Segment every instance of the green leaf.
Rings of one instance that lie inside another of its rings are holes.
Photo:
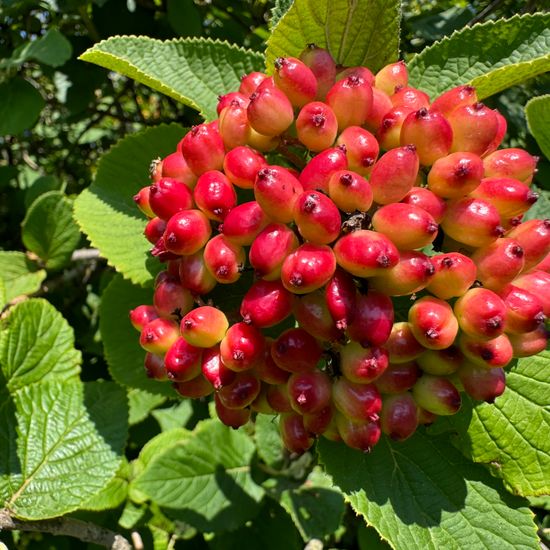
[[[32,128],[37,120],[45,104],[44,100],[39,92],[32,84],[20,77],[13,78],[13,79],[0,83],[0,97],[3,99],[0,102],[0,135],[15,135],[19,134],[25,130]]]
[[[541,150],[548,159],[550,159],[550,94],[537,97],[530,100],[525,107],[525,111],[529,130],[536,140]]]
[[[36,178],[32,183],[30,187],[25,190],[25,207],[28,209],[37,198],[43,194],[49,191],[62,190],[63,184],[54,176],[49,175]]]
[[[321,461],[354,510],[379,532],[381,537],[400,550],[436,549],[494,548],[515,550],[519,548],[538,548],[538,540],[532,514],[525,500],[507,493],[499,480],[492,477],[483,466],[472,464],[443,437],[431,438],[419,431],[406,442],[394,443],[384,436],[369,456],[341,444],[321,439],[318,446]]]
[[[332,487],[330,481],[322,480],[322,475],[314,471],[299,489],[286,489],[281,495],[280,503],[289,514],[305,542],[314,538],[323,540],[333,534],[340,526],[345,509],[345,503],[342,493],[336,488]],[[321,482],[316,481],[321,477]]]
[[[36,520],[59,516],[76,509],[106,486],[119,468],[127,430],[127,406],[124,391],[112,383],[88,383],[85,388],[79,381],[50,381],[22,388],[13,394],[16,411],[17,429],[17,452],[20,468],[11,472],[10,493],[4,505],[16,516],[23,519]],[[0,454],[5,452],[2,447]]]
[[[26,248],[38,255],[44,262],[47,269],[54,271],[62,268],[70,261],[72,253],[79,243],[80,237],[80,232],[72,217],[73,209],[72,204],[61,191],[52,191],[43,194],[35,200],[27,212],[26,216],[22,223],[22,240]]]
[[[4,281],[0,276],[0,311],[4,306],[7,302],[7,294],[5,285]]]
[[[234,529],[253,517],[258,511],[258,505],[264,493],[262,488],[254,483],[250,474],[250,462],[255,451],[255,446],[248,436],[241,431],[232,430],[215,420],[208,420],[198,424],[191,437],[172,447],[166,452],[151,462],[140,477],[135,480],[136,488],[146,494],[156,503],[165,508],[168,515],[173,515],[202,530],[215,532],[223,530]]]
[[[125,457],[122,462],[121,466],[115,476],[111,480],[103,489],[80,506],[80,509],[84,510],[99,511],[117,508],[126,500],[128,492],[128,479],[130,471],[129,465]]]
[[[545,219],[550,217],[550,191],[538,188],[534,185],[531,186],[532,191],[537,192],[539,195],[537,202],[532,206],[529,209],[522,217],[522,221],[525,221],[533,219]]]
[[[182,399],[181,401],[166,408],[157,409],[152,412],[152,416],[156,419],[160,426],[162,431],[171,430],[175,428],[180,428],[186,425],[193,415],[193,407],[190,399]]]
[[[46,277],[46,272],[38,266],[35,261],[30,260],[23,252],[9,251],[0,251],[0,276],[4,283],[6,294],[5,301],[10,302],[17,297],[22,295],[33,294],[39,290],[42,282]]]
[[[148,175],[150,162],[155,158],[166,156],[176,150],[177,144],[186,131],[176,124],[158,126],[124,138],[100,159],[96,176],[92,185],[77,197],[74,207],[74,215],[83,232],[87,234],[90,241],[116,270],[137,284],[151,283],[154,276],[160,269],[159,261],[150,255],[151,244],[145,239],[143,233],[147,220],[134,203],[133,196],[143,187],[150,184]]]
[[[264,414],[260,414],[256,417],[255,424],[255,439],[258,453],[262,460],[268,465],[274,467],[278,466],[283,462],[285,455],[285,450],[281,438],[279,430],[279,417]]]
[[[129,77],[200,111],[205,119],[210,120],[217,118],[216,108],[218,96],[238,89],[241,75],[263,68],[263,57],[260,53],[238,47],[225,42],[202,38],[190,38],[167,41],[156,40],[147,37],[117,36],[96,44],[81,55],[79,59],[91,62]]]
[[[308,43],[313,43],[328,50],[339,64],[346,66],[364,65],[376,72],[387,63],[397,60],[399,52],[399,36],[401,11],[399,2],[395,0],[356,0],[352,2],[347,0],[296,0],[287,12],[274,27],[272,34],[267,43],[266,58],[267,67],[271,68],[275,59],[280,56],[298,56]]]
[[[294,0],[275,0],[275,3],[271,11],[271,17],[269,23],[271,29],[275,27],[283,16],[284,16],[293,4]]]
[[[135,286],[118,275],[111,280],[101,296],[99,327],[104,348],[105,357],[111,374],[114,380],[125,386],[167,396],[174,396],[174,391],[169,383],[148,379],[144,367],[145,351],[139,346],[139,332],[134,329],[129,320],[129,311],[139,305],[152,303],[153,290]]]
[[[420,54],[414,56],[408,66],[410,84],[428,93],[432,99],[450,88],[463,84],[470,84],[476,87],[478,96],[480,100],[550,70],[550,14],[537,13],[517,16],[504,20],[491,21],[465,28],[423,50]]]
[[[150,413],[155,408],[165,402],[166,396],[152,393],[142,390],[136,388],[128,389],[129,413],[129,424],[134,425],[143,421]]]
[[[13,391],[33,383],[54,379],[65,380],[76,376],[80,373],[81,353],[74,348],[74,333],[72,328],[57,310],[45,299],[33,299],[17,304],[0,326],[0,365],[9,390]]]
[[[56,29],[49,29],[45,35],[37,39],[25,43],[15,50],[10,58],[0,61],[0,69],[3,69],[20,65],[26,61],[33,59],[37,61],[53,67],[57,67],[62,65],[71,58],[72,52],[72,47],[70,42]]]
[[[466,456],[475,461],[492,465],[494,473],[502,478],[508,489],[515,494],[528,495],[550,494],[550,482],[548,474],[550,470],[550,380],[549,368],[550,352],[546,351],[539,355],[520,360],[506,373],[506,390],[493,404],[481,403],[465,400],[463,411],[454,417],[450,417],[438,428],[436,423],[432,429],[444,429],[448,426],[457,433],[455,443]]]

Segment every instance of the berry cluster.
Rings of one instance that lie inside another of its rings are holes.
[[[154,246],[152,252],[167,268],[157,276],[152,305],[141,305],[129,313],[146,353],[145,366],[150,377],[170,380],[180,395],[196,399],[213,393],[220,420],[233,428],[245,424],[253,413],[280,414],[280,430],[285,446],[294,453],[305,452],[319,434],[365,451],[372,449],[383,432],[397,440],[407,439],[419,425],[460,410],[462,390],[475,399],[491,402],[505,390],[505,366],[515,357],[534,355],[546,347],[545,317],[550,314],[550,220],[521,220],[538,196],[529,188],[538,159],[520,149],[498,149],[507,128],[502,114],[478,102],[473,86],[459,86],[434,99],[409,85],[405,63],[388,64],[375,75],[366,67],[338,68],[329,52],[311,45],[297,58],[277,58],[272,78],[256,71],[243,77],[239,90],[219,98],[218,120],[193,127],[178,145],[176,152],[152,164],[152,184],[135,195],[136,203],[149,219],[144,234]],[[244,294],[239,311],[221,311],[208,295],[216,285],[235,283],[247,269],[254,272],[254,281]]]

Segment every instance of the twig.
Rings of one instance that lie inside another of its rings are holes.
[[[492,11],[504,0],[494,0],[490,4],[470,20],[467,24],[467,26],[471,26],[485,18]]]
[[[46,533],[54,535],[61,535],[73,537],[85,542],[92,543],[114,550],[133,550],[133,546],[121,535],[97,525],[72,518],[65,517],[36,521],[24,521],[12,517],[8,510],[4,509],[0,511],[0,531],[5,530],[15,530]]]
[[[84,248],[85,249],[78,249],[73,252],[71,257],[71,261],[85,261],[100,258],[100,254],[99,250],[92,248],[88,249]]]
[[[305,167],[306,163],[302,158],[293,152],[284,145],[280,144],[277,148],[276,151],[282,155],[291,163],[297,168],[301,170]]]

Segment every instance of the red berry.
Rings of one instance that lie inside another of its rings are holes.
[[[454,306],[454,312],[462,331],[471,336],[480,339],[487,339],[494,338],[501,334],[504,330],[504,325],[506,310],[506,306],[500,297],[494,292],[485,288],[472,288],[457,300]]]
[[[210,382],[201,374],[195,378],[184,382],[174,382],[174,389],[183,397],[194,399],[205,397],[211,394],[214,390],[214,389]]]
[[[148,351],[145,356],[144,365],[147,377],[153,379],[164,381],[168,379],[167,377],[166,370],[164,364],[164,359],[162,356],[153,354]]]
[[[224,144],[226,150],[234,149],[234,147],[247,145],[251,129],[247,114],[247,105],[243,105],[234,100],[221,111],[219,118],[219,132]]]
[[[159,316],[178,320],[192,309],[194,301],[191,292],[186,288],[180,284],[179,279],[168,278],[156,286],[154,293],[153,300],[155,308]]]
[[[446,204],[444,200],[428,189],[421,187],[412,187],[410,191],[405,196],[401,201],[403,203],[413,205],[423,209],[431,215],[436,223],[438,223],[442,220],[446,210]]]
[[[312,102],[305,105],[301,110],[296,120],[296,129],[298,138],[303,145],[308,149],[315,152],[319,152],[332,146],[337,135],[338,125],[336,117],[332,109],[327,105],[321,102]]]
[[[404,121],[407,117],[407,116],[415,111],[413,108],[401,106],[393,107],[384,114],[377,129],[377,136],[381,148],[388,150],[399,147],[401,140],[401,131]]]
[[[466,392],[474,399],[493,403],[495,399],[503,393],[506,387],[504,370],[501,368],[493,368],[489,369],[465,362],[458,372],[458,376]]]
[[[302,237],[312,243],[321,245],[330,243],[336,239],[340,233],[341,223],[341,218],[338,208],[330,198],[319,192],[310,190],[302,193],[297,199],[294,206],[294,220]]]
[[[334,252],[338,265],[353,275],[359,277],[369,277],[377,275],[382,275],[384,271],[396,265],[399,260],[399,253],[396,247],[389,238],[382,234],[374,231],[366,230],[359,230],[351,233],[340,238],[334,246]]]
[[[488,340],[480,340],[465,333],[461,333],[459,340],[459,346],[464,356],[476,365],[487,368],[494,367],[504,367],[512,360],[514,351],[508,336],[504,334],[501,334],[495,338]]]
[[[373,101],[371,110],[369,113],[365,122],[365,126],[372,132],[376,132],[381,125],[384,117],[393,107],[391,100],[386,93],[376,88],[372,88],[373,96]]]
[[[303,329],[299,328],[293,328],[285,331],[276,339],[271,348],[271,354],[273,359],[277,366],[290,372],[301,372],[314,370],[322,354],[322,350],[316,339]]]
[[[130,321],[133,326],[136,330],[141,331],[146,324],[155,319],[159,317],[159,315],[156,310],[154,306],[150,305],[140,305],[133,309],[129,313]]]
[[[378,158],[379,150],[379,145],[374,135],[359,126],[349,126],[338,136],[337,145],[344,145],[349,169],[363,176],[370,174],[372,167]]]
[[[329,195],[332,200],[340,210],[351,213],[355,211],[366,212],[372,204],[373,200],[373,195],[372,190],[368,182],[365,178],[354,172],[346,170],[342,170],[333,173],[329,180],[328,189]]]
[[[192,190],[196,182],[197,177],[190,168],[182,154],[181,151],[177,151],[169,155],[161,161],[161,177],[164,178],[172,178],[183,183]]]
[[[505,332],[509,334],[519,334],[533,331],[544,322],[545,318],[541,301],[535,294],[511,284],[508,284],[499,294],[506,306],[505,323]]]
[[[537,263],[544,259],[546,255],[550,252],[550,219],[543,220],[539,219],[533,219],[522,223],[511,229],[506,236],[516,241],[522,247],[524,254],[524,271],[527,271],[535,267]]]
[[[473,261],[469,258],[461,253],[452,252],[450,253],[436,255],[431,257],[431,261],[435,268],[435,272],[428,283],[427,288],[430,292],[439,298],[444,300],[462,295],[469,289],[476,279],[477,273],[477,269]]]
[[[335,407],[344,415],[349,419],[360,422],[371,421],[377,420],[382,404],[380,395],[374,384],[360,384],[352,382],[341,376],[333,385],[332,396]]]
[[[202,349],[191,345],[184,339],[179,337],[167,352],[164,360],[167,376],[171,380],[178,382],[182,382],[190,380],[198,376],[201,371],[201,367]]]
[[[331,404],[314,413],[304,414],[303,419],[304,426],[307,431],[313,434],[320,435],[326,432],[334,418],[334,410]]]
[[[255,271],[258,276],[270,281],[279,279],[283,262],[287,256],[293,252],[298,247],[299,243],[295,233],[285,225],[273,223],[268,225],[259,234],[253,242],[250,248],[249,255],[250,264],[254,267]]]
[[[484,175],[488,178],[514,178],[528,185],[530,184],[536,169],[538,158],[529,154],[527,151],[517,148],[510,148],[496,151],[484,157],[483,161]]]
[[[398,441],[402,441],[408,438],[415,432],[418,425],[418,417],[417,405],[411,393],[404,393],[392,395],[384,397],[380,420],[382,432],[389,436],[393,440]]]
[[[179,263],[179,275],[182,285],[190,290],[193,294],[203,295],[208,293],[216,286],[217,282],[206,267],[203,256],[203,250],[200,250],[191,255],[187,255],[182,257]]]
[[[412,390],[412,394],[417,404],[424,409],[434,414],[443,416],[455,414],[460,409],[461,403],[461,399],[460,394],[452,382],[448,379],[425,374],[418,379]]]
[[[326,285],[325,292],[325,300],[327,308],[334,322],[337,329],[343,331],[347,329],[348,325],[352,322],[355,311],[355,304],[357,293],[355,283],[351,275],[344,270],[338,267],[333,276]]]
[[[452,153],[445,157],[436,160],[428,174],[427,181],[429,189],[442,198],[460,198],[470,193],[480,184],[483,177],[483,163],[480,157],[476,153],[462,152]]]
[[[497,150],[503,140],[507,130],[507,122],[505,118],[500,113],[497,109],[494,110],[497,120],[497,131],[494,138],[487,147],[483,155],[487,155]]]
[[[425,349],[416,339],[408,322],[394,322],[390,335],[385,343],[384,348],[389,352],[389,361],[392,363],[405,363],[410,362],[417,358]]]
[[[179,255],[189,255],[197,252],[204,247],[210,237],[212,231],[210,223],[205,215],[199,210],[184,210],[173,215],[168,221],[163,237],[167,250]]]
[[[259,171],[267,166],[267,162],[263,156],[258,151],[246,146],[239,146],[227,152],[224,159],[223,168],[225,174],[235,186],[246,189],[252,189],[257,175]]]
[[[237,204],[237,196],[232,184],[226,176],[220,171],[214,170],[203,173],[199,178],[194,191],[194,199],[196,204],[209,219],[219,221],[223,221],[229,212]]]
[[[359,66],[354,66],[356,67],[339,68],[336,75],[336,82],[347,78],[351,76],[355,76],[364,79],[372,87],[374,83],[375,78],[373,74],[367,67]]]
[[[246,108],[249,102],[248,96],[240,92],[231,92],[224,95],[218,96],[217,108],[216,106],[218,117],[226,106],[227,107],[234,102]]]
[[[299,179],[304,190],[313,189],[318,189],[328,194],[328,185],[332,174],[338,171],[347,169],[348,163],[345,151],[340,147],[333,147],[325,150],[311,159],[300,174]]]
[[[302,416],[295,413],[290,413],[288,414],[283,414],[280,419],[280,431],[284,446],[288,450],[292,453],[302,454],[308,450],[313,444],[314,440],[306,429],[305,429]]]
[[[419,168],[419,160],[416,152],[414,146],[406,146],[393,149],[385,153],[374,166],[369,180],[373,193],[374,201],[380,204],[387,204],[402,200],[415,184]]]
[[[287,386],[290,402],[293,409],[298,413],[303,415],[318,412],[330,404],[332,384],[330,379],[327,374],[318,370],[312,371],[293,373],[287,381]]]
[[[266,338],[266,345],[264,357],[264,360],[257,364],[254,371],[258,378],[269,385],[282,385],[286,383],[290,375],[289,371],[284,370],[277,366],[272,357],[271,352],[273,341],[271,338]]]
[[[166,221],[157,217],[153,217],[155,218],[150,219],[146,225],[144,230],[144,234],[148,241],[152,244],[156,244],[163,234],[166,228]]]
[[[458,331],[458,322],[450,305],[441,299],[426,296],[414,302],[409,310],[408,319],[411,329],[418,342],[428,349],[443,349],[448,347],[453,343]]]
[[[348,327],[348,333],[351,339],[360,343],[363,347],[380,346],[384,344],[388,339],[392,329],[394,320],[394,314],[393,303],[389,297],[379,292],[374,291],[370,291],[365,294],[359,295],[355,305],[353,320]]]
[[[380,377],[376,379],[375,384],[378,390],[383,394],[397,394],[407,390],[413,387],[421,373],[416,363],[412,361],[396,364],[390,363]]]
[[[179,336],[178,324],[172,320],[164,318],[158,318],[152,320],[143,327],[140,337],[140,344],[142,348],[151,353],[159,355],[164,355],[177,339]]]
[[[221,397],[216,393],[214,397],[216,414],[217,414],[221,422],[227,426],[236,429],[244,425],[249,421],[251,414],[251,410],[248,408],[232,409],[225,406],[222,401]]]
[[[457,108],[448,115],[448,119],[453,131],[453,139],[451,151],[471,152],[481,156],[485,153],[497,134],[499,124],[496,113],[481,103],[476,103],[472,105],[465,105]]]
[[[208,241],[204,249],[204,261],[208,270],[219,283],[227,284],[235,282],[240,278],[246,259],[244,248],[231,242],[223,235],[217,235]]]
[[[300,55],[300,60],[304,62],[311,70],[315,76],[317,81],[317,91],[316,98],[323,101],[327,93],[334,83],[336,75],[336,65],[334,60],[330,53],[326,50],[318,47],[313,44],[309,44]]]
[[[252,285],[243,298],[240,309],[240,313],[246,323],[251,323],[256,326],[262,328],[270,327],[282,321],[292,313],[293,301],[293,295],[285,289],[280,281],[271,281],[259,280]]]
[[[293,252],[287,256],[282,265],[281,274],[281,280],[286,289],[296,294],[302,294],[311,292],[325,285],[330,279],[334,273],[336,268],[336,260],[332,249],[326,245],[319,245],[306,243],[300,246]]]
[[[268,79],[268,75],[264,73],[260,72],[252,72],[245,75],[241,78],[241,82],[239,88],[239,92],[248,98],[251,94],[255,92],[257,88],[264,80]]]
[[[423,108],[428,108],[430,103],[429,96],[420,90],[409,86],[405,86],[396,89],[394,93],[390,95],[390,99],[394,107],[405,107],[410,108],[416,111]]]
[[[293,313],[300,327],[306,330],[317,339],[327,341],[337,341],[341,339],[342,335],[341,331],[337,328],[329,311],[327,305],[324,292],[320,289],[311,293],[297,297],[294,301]]]
[[[451,126],[441,114],[431,111],[424,107],[418,110],[409,114],[404,121],[401,131],[400,138],[401,145],[414,144],[421,164],[425,166],[430,166],[439,159],[446,156],[450,150],[453,137]]]
[[[374,381],[381,376],[388,366],[388,353],[385,349],[378,347],[363,348],[359,343],[351,341],[340,349],[340,366],[342,373],[346,379],[359,384],[366,384]]]
[[[526,357],[538,354],[546,349],[548,344],[548,331],[544,325],[541,325],[533,331],[521,334],[509,334],[509,341],[512,348],[513,357],[518,358]]]
[[[181,143],[181,150],[184,158],[191,170],[198,176],[209,170],[217,170],[222,169],[225,150],[223,141],[216,126],[214,125],[205,123],[194,127],[186,134]]]
[[[336,82],[327,93],[326,100],[327,104],[332,108],[337,118],[339,131],[341,131],[350,126],[360,126],[365,123],[372,107],[372,87],[363,77],[353,74],[345,78]]]
[[[248,406],[255,400],[259,393],[261,388],[261,383],[252,372],[239,372],[231,383],[221,388],[217,394],[222,404],[229,409],[242,409]]]
[[[369,453],[379,440],[381,435],[381,430],[379,421],[356,421],[348,418],[341,414],[336,414],[336,425],[338,432],[342,439],[349,447],[360,450],[365,453]]]
[[[266,392],[266,400],[271,408],[278,413],[288,413],[293,411],[288,393],[286,382],[281,385],[270,385]]]
[[[303,107],[305,104],[314,100],[317,94],[317,80],[311,69],[302,61],[296,58],[290,57],[285,58],[280,57],[275,60],[274,82],[276,86],[285,93],[294,107]]]
[[[203,350],[201,365],[201,370],[203,375],[212,385],[216,391],[217,391],[233,382],[236,377],[236,372],[224,365],[221,358],[219,345],[214,346]]]
[[[394,93],[396,87],[405,87],[408,83],[408,72],[404,61],[398,61],[398,62],[386,65],[381,69],[378,72],[375,77],[375,87],[383,91],[387,94],[390,95]]]
[[[265,350],[265,338],[259,329],[252,325],[244,322],[240,322],[233,325],[228,329],[220,344],[220,350],[221,358],[225,366],[237,372],[248,370],[260,363],[263,359]]]
[[[543,311],[546,316],[550,316],[550,274],[542,271],[531,271],[531,272],[524,274],[512,281],[512,284],[530,292],[538,297],[543,307]]]
[[[290,171],[280,166],[273,165],[262,169],[258,172],[254,186],[254,194],[256,200],[267,215],[274,221],[284,223],[289,223],[293,221],[294,209],[294,205],[297,200],[299,195],[303,192],[303,188],[300,182]]]
[[[284,92],[277,88],[266,87],[256,91],[250,96],[250,102],[247,109],[248,118],[251,126],[259,133],[266,136],[276,136],[287,130],[294,120],[294,114],[292,105]]]
[[[477,103],[477,95],[474,87],[467,85],[461,85],[445,92],[436,98],[432,103],[430,107],[432,111],[441,113],[442,115],[446,117],[459,107],[470,105]]]
[[[146,216],[150,218],[154,218],[155,214],[151,208],[149,200],[150,200],[150,186],[146,186],[139,190],[137,194],[133,196],[133,200],[138,207]]]
[[[182,320],[180,326],[181,334],[186,341],[192,345],[203,348],[209,348],[221,342],[229,326],[227,318],[223,312],[211,306],[201,306],[189,312]]]
[[[155,215],[167,221],[175,214],[181,211],[193,208],[193,198],[192,193],[188,187],[174,179],[168,178],[162,178],[150,187],[149,204]]]

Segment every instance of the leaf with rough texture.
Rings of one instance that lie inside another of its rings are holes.
[[[273,28],[272,34],[267,42],[266,65],[271,71],[275,58],[282,56],[298,56],[308,43],[312,43],[327,49],[338,63],[347,66],[363,65],[375,72],[386,64],[397,60],[399,52],[399,38],[401,10],[399,1],[392,0],[297,0]]]
[[[428,437],[420,431],[407,441],[394,443],[384,436],[368,456],[339,443],[330,442],[321,438],[318,447],[320,459],[355,511],[379,532],[381,537],[400,550],[425,550],[480,548],[507,550],[538,549],[538,539],[532,514],[526,501],[505,491],[500,480],[496,479],[482,466],[471,463],[444,437]]]
[[[491,404],[476,402],[466,399],[463,408],[459,414],[448,418],[443,422],[434,424],[432,431],[439,431],[449,428],[457,433],[455,443],[466,456],[476,462],[491,464],[494,474],[502,478],[508,489],[514,493],[524,495],[541,495],[550,493],[550,480],[548,474],[550,467],[550,352],[546,351],[539,355],[519,360],[506,374],[506,391]]]
[[[38,264],[27,257],[24,253],[15,251],[0,251],[0,276],[4,283],[6,295],[4,300],[9,303],[18,296],[32,294],[39,290],[42,282],[46,277],[46,271],[39,268]]]
[[[255,516],[264,493],[263,489],[252,480],[250,473],[250,463],[255,451],[255,446],[249,437],[241,431],[233,430],[214,420],[208,420],[198,424],[191,437],[177,444],[151,462],[139,478],[134,481],[136,488],[146,494],[156,503],[164,508],[169,516],[174,516],[202,530],[215,532],[223,530],[234,529]]]
[[[137,284],[151,283],[154,276],[160,269],[160,263],[148,253],[152,247],[143,234],[147,220],[134,203],[133,197],[141,188],[150,184],[149,175],[149,165],[154,158],[166,156],[176,150],[177,144],[186,132],[180,125],[172,124],[158,126],[124,138],[101,158],[93,184],[77,197],[74,207],[74,215],[83,232],[87,235],[90,241],[116,270]]]
[[[281,495],[280,503],[289,514],[305,542],[314,538],[322,540],[334,533],[340,526],[345,509],[345,503],[342,493],[334,487],[329,477],[320,471],[313,470],[302,486],[296,489],[285,490]]]
[[[134,329],[129,319],[129,311],[141,304],[151,304],[153,295],[152,290],[136,286],[125,280],[120,275],[116,275],[102,293],[99,311],[99,327],[104,348],[104,354],[111,374],[114,380],[127,387],[141,389],[153,393],[174,397],[175,392],[169,383],[149,379],[146,375],[144,364],[145,352],[139,345],[139,332]]]
[[[217,119],[216,107],[219,96],[238,89],[241,76],[252,71],[261,70],[263,66],[263,55],[225,42],[202,38],[189,38],[166,41],[134,36],[115,36],[96,44],[81,55],[79,59],[91,62],[129,77],[200,111],[206,120]]]
[[[18,435],[17,444],[17,453],[20,463],[20,470],[11,472],[12,482],[11,491],[4,505],[16,516],[23,519],[36,520],[59,516],[76,509],[108,484],[120,466],[127,434],[127,405],[124,391],[113,383],[103,382],[94,382],[84,385],[78,381],[51,382],[28,385],[13,394]]]
[[[7,302],[7,294],[4,281],[0,276],[0,309],[3,309],[4,306]]]
[[[80,240],[80,232],[73,218],[73,207],[71,202],[65,197],[64,193],[57,191],[52,191],[43,194],[35,200],[29,209],[22,223],[22,241],[26,248],[40,257],[45,264],[46,268],[50,270],[58,270],[62,268],[70,261],[72,253],[76,248]]]
[[[546,157],[550,160],[550,94],[537,97],[530,100],[525,106],[525,110],[528,126],[531,133],[535,138],[539,146]]]
[[[72,54],[72,48],[71,44],[63,34],[56,29],[49,29],[46,34],[34,40],[25,43],[14,50],[12,56],[8,59],[0,60],[0,69],[3,69],[20,65],[26,61],[32,59],[53,67],[57,67],[62,65],[69,60]]]
[[[65,380],[76,376],[80,373],[81,353],[74,348],[74,332],[72,328],[57,310],[45,299],[32,299],[23,302],[14,307],[0,325],[0,364],[9,390],[13,391],[33,383],[54,379]]]
[[[281,464],[285,456],[285,450],[281,438],[279,430],[279,417],[265,414],[261,414],[256,417],[255,424],[255,431],[254,435],[259,456],[268,465],[274,467]]]
[[[3,99],[0,102],[0,136],[7,135],[16,135],[24,131],[33,127],[39,116],[45,104],[45,102],[41,94],[31,83],[24,79],[19,77],[15,77],[0,84],[0,97]]]
[[[269,23],[271,29],[275,27],[280,20],[288,11],[293,4],[294,0],[275,0],[275,4],[271,10],[271,17]]]
[[[478,98],[482,99],[550,70],[550,14],[537,13],[488,22],[464,28],[425,49],[408,63],[410,84],[428,93],[433,101],[437,95],[451,88],[463,84],[470,84],[476,87]]]
[[[153,411],[152,415],[158,423],[162,431],[167,431],[176,428],[180,428],[186,425],[193,415],[193,405],[191,399],[181,399],[180,401],[165,408],[160,408]]]
[[[150,413],[154,409],[166,401],[166,396],[152,393],[142,390],[136,388],[128,389],[129,413],[129,424],[132,425],[142,422]]]
[[[128,493],[128,480],[130,472],[130,467],[125,457],[122,462],[121,466],[115,475],[111,480],[100,492],[93,496],[80,506],[80,509],[84,510],[99,511],[117,508],[126,500]]]

